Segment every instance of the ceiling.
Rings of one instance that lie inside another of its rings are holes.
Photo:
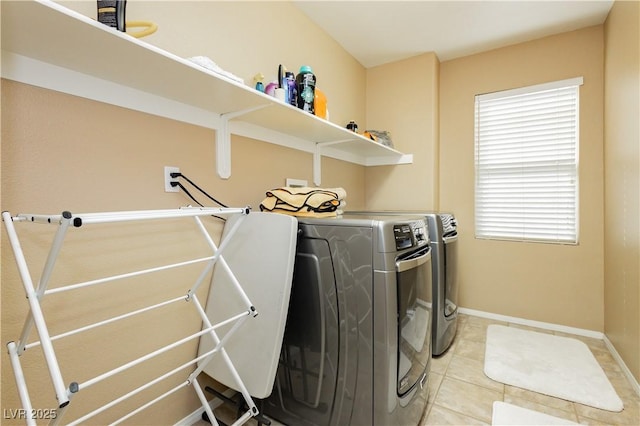
[[[403,59],[427,52],[435,52],[441,61],[447,60],[563,32],[603,23],[612,5],[614,0],[552,0],[460,1],[456,0],[440,1],[423,0],[405,1],[401,0],[391,1],[367,0],[331,1],[293,0],[297,7],[330,35],[366,68]]]

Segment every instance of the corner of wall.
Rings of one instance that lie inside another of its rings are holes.
[[[604,216],[604,330],[606,338],[635,378],[636,382],[640,381],[640,274],[640,207],[640,130],[637,120],[640,110],[640,2],[615,1],[604,25],[604,44],[605,48],[604,73],[604,177],[605,183]]]
[[[387,167],[371,167],[366,169],[366,208],[370,210],[383,209],[405,210],[436,209],[438,201],[439,175],[438,169],[439,105],[439,61],[434,52],[428,52],[417,56],[367,69],[366,76],[366,124],[368,128],[390,131],[396,149],[413,155],[413,164]]]

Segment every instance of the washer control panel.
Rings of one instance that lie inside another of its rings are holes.
[[[455,218],[452,214],[446,214],[443,213],[439,214],[443,229],[443,235],[446,236],[453,235],[457,233],[457,222]]]

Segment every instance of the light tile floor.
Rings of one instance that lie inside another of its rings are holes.
[[[502,401],[583,424],[598,425],[640,425],[640,400],[602,340],[569,335],[471,316],[460,315],[457,335],[452,345],[445,354],[432,360],[428,407],[419,426],[434,425],[468,425],[491,424],[493,401]],[[489,379],[484,373],[484,356],[487,327],[492,324],[498,324],[530,329],[535,331],[551,333],[577,338],[586,343],[602,367],[626,407],[621,413],[614,413],[551,397],[500,383]]]
[[[510,386],[489,379],[484,373],[484,356],[487,327],[492,324],[498,324],[529,329],[541,332],[554,333],[554,332],[471,316],[460,315],[457,336],[448,351],[443,355],[433,359],[429,385],[428,405],[419,426],[436,425],[491,425],[493,401],[502,401],[583,424],[596,425],[640,425],[640,400],[602,340],[555,333],[569,337],[578,338],[587,344],[607,375],[626,407],[622,413],[613,413]],[[222,418],[230,422],[224,415],[225,407],[220,407]],[[256,425],[256,421],[252,419],[245,424]],[[202,421],[195,424],[199,426],[209,425]]]

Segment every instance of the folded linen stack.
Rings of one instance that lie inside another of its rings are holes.
[[[302,217],[333,217],[342,214],[342,209],[346,203],[346,191],[342,188],[322,188],[300,187],[280,187],[266,192],[266,197],[260,205],[260,210],[264,211],[280,213]]]

